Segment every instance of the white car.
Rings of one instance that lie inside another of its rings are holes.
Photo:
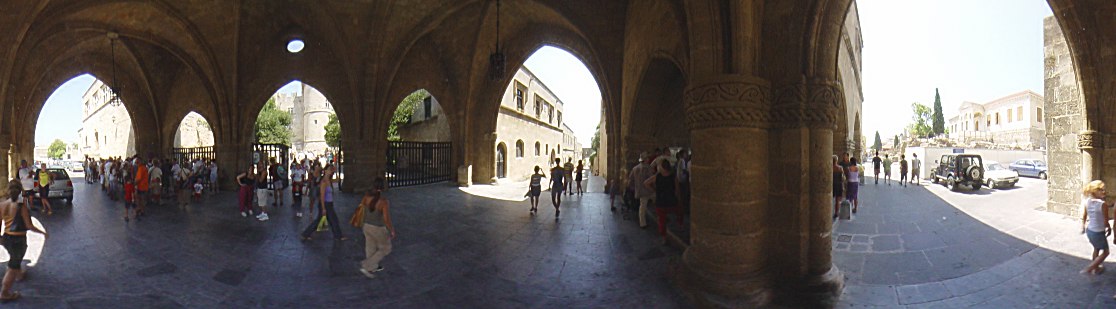
[[[1014,187],[1018,181],[1019,177],[1018,173],[1009,169],[1008,167],[1000,163],[994,161],[990,161],[984,163],[986,170],[985,175],[985,184],[990,188],[999,188],[997,187],[1007,188]]]

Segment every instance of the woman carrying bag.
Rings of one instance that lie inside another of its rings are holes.
[[[389,212],[390,202],[381,196],[385,186],[383,177],[379,177],[374,180],[372,189],[367,191],[349,223],[355,227],[361,227],[365,237],[366,249],[366,259],[361,262],[360,272],[369,278],[376,278],[372,273],[383,270],[380,261],[391,252],[392,248],[391,240],[396,236]]]

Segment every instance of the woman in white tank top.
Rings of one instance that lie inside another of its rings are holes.
[[[856,213],[858,209],[858,201],[859,175],[858,160],[854,157],[850,159],[849,164],[846,168],[846,176],[847,180],[846,187],[846,194],[845,198],[850,201],[853,205],[852,213]]]
[[[1092,262],[1080,273],[1099,274],[1104,270],[1102,264],[1108,255],[1108,248],[1107,237],[1111,232],[1111,228],[1109,222],[1108,208],[1113,204],[1104,201],[1105,193],[1105,185],[1103,181],[1099,180],[1094,180],[1086,185],[1083,191],[1083,195],[1082,205],[1084,209],[1082,220],[1082,233],[1086,235],[1093,247]]]

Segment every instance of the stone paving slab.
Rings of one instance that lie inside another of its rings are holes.
[[[399,235],[377,279],[366,279],[357,270],[364,255],[362,233],[345,224],[359,197],[338,193],[336,205],[348,241],[330,242],[328,232],[316,233],[312,241],[302,242],[297,235],[312,219],[294,217],[290,206],[271,211],[271,220],[264,222],[238,216],[232,192],[222,192],[183,208],[168,205],[151,207],[143,221],[123,222],[121,204],[108,200],[100,191],[79,181],[75,183],[75,205],[56,210],[54,216],[35,216],[52,233],[48,242],[32,234],[28,281],[15,285],[25,298],[2,307],[19,308],[379,308],[675,308],[686,307],[686,303],[667,278],[668,264],[682,255],[678,249],[660,246],[654,230],[644,230],[607,209],[607,196],[594,192],[565,200],[560,220],[555,219],[548,200],[541,203],[539,215],[530,215],[527,202],[492,198],[526,190],[496,185],[486,198],[443,184],[391,189],[393,219]],[[592,178],[589,188],[599,187],[600,178]],[[486,186],[475,186],[473,191],[484,191]]]

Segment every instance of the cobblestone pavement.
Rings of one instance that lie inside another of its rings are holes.
[[[120,204],[111,201],[98,190],[76,178],[76,202],[48,216],[36,215],[52,236],[44,245],[42,237],[32,236],[27,280],[16,285],[25,297],[4,307],[23,308],[348,308],[682,308],[686,304],[667,279],[668,263],[681,255],[678,250],[659,245],[653,229],[644,230],[608,210],[606,196],[598,192],[567,199],[558,222],[547,199],[541,203],[538,216],[529,215],[527,202],[502,200],[470,195],[455,187],[440,184],[391,190],[393,216],[398,233],[393,252],[384,261],[385,270],[375,279],[364,278],[357,270],[363,255],[363,237],[357,229],[344,225],[343,232],[352,239],[334,243],[327,232],[317,233],[311,242],[299,241],[298,233],[311,219],[295,219],[289,206],[271,213],[271,221],[262,222],[238,216],[233,193],[223,192],[186,207],[154,206],[142,221],[123,222]],[[338,214],[345,223],[355,207],[356,196],[340,194],[337,201]],[[488,189],[492,195],[526,192],[501,186]],[[589,188],[601,188],[600,178],[591,179]],[[486,191],[484,185],[469,190]]]
[[[1042,211],[1046,195],[1045,181],[1025,178],[1013,189],[952,192],[942,186],[923,182],[924,186],[901,187],[872,184],[870,179],[860,190],[861,203],[858,215],[851,221],[842,221],[835,227],[834,262],[846,275],[846,286],[839,308],[1111,308],[1116,306],[1112,296],[1116,291],[1116,277],[1111,273],[1094,276],[1077,273],[1088,263],[1091,247],[1080,231],[1080,220]]]

